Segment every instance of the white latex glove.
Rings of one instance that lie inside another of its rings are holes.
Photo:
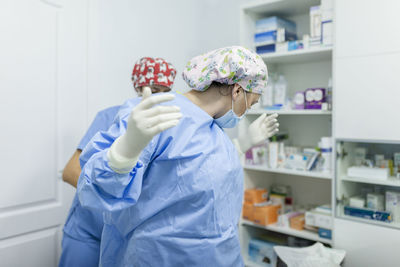
[[[278,114],[273,114],[268,116],[264,113],[257,118],[253,123],[251,123],[245,136],[239,136],[239,141],[238,139],[240,149],[243,154],[249,149],[254,146],[259,144],[276,134],[279,130],[279,124],[277,121]]]
[[[176,96],[167,93],[154,96],[151,96],[151,89],[148,87],[143,87],[143,97],[141,101],[132,111],[129,117],[125,134],[116,139],[112,145],[108,153],[109,165],[115,171],[121,173],[126,173],[132,170],[135,165],[142,150],[144,149],[154,136],[163,131],[177,125],[182,115],[178,106],[154,106],[161,103],[173,100]]]

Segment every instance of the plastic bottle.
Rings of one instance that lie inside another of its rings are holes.
[[[323,159],[322,172],[332,172],[332,138],[330,137],[322,137],[321,140],[320,144],[321,152],[321,156]]]
[[[262,105],[264,108],[273,106],[274,104],[274,85],[275,83],[273,74],[270,74],[270,77],[267,83],[267,87],[262,96]]]
[[[285,155],[285,147],[284,142],[280,142],[279,145],[278,162],[278,166],[279,168],[283,168],[285,163],[286,156]]]
[[[272,141],[268,143],[269,161],[269,167],[275,169],[278,167],[278,158],[279,144],[276,140],[276,136],[274,136],[273,138],[272,136]]]
[[[332,110],[332,78],[330,78],[328,82],[327,92],[326,101],[328,105],[328,110]]]
[[[286,103],[287,82],[283,75],[280,75],[278,80],[275,84],[274,89],[274,104],[277,105],[281,105],[283,108]]]

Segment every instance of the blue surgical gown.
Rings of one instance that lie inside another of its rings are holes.
[[[115,122],[107,132],[100,132],[91,141],[83,152],[80,159],[84,165],[78,184],[79,199],[83,206],[93,209],[105,210],[104,226],[101,244],[101,266],[208,266],[243,266],[238,235],[238,224],[241,208],[243,189],[243,173],[236,150],[228,136],[214,121],[209,115],[182,95],[176,95],[175,100],[164,104],[180,106],[183,116],[178,126],[169,129],[154,137],[141,154],[138,163],[129,173],[121,174],[114,172],[108,165],[107,152],[114,140],[125,132],[130,112],[140,99],[128,100],[121,109]]]
[[[70,209],[63,231],[64,231],[62,253],[59,265],[62,266],[72,266],[77,267],[82,266],[98,266],[100,251],[100,242],[103,226],[103,216],[101,212],[87,209],[82,207],[79,202],[78,198],[76,194]],[[121,106],[114,106],[98,112],[92,123],[78,145],[77,149],[83,150],[93,136],[99,131],[106,131],[111,125],[120,107]]]

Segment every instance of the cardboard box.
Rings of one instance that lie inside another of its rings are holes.
[[[303,213],[302,215],[296,216],[291,218],[290,221],[290,227],[296,230],[304,230],[305,220],[305,216]]]
[[[275,223],[278,221],[279,211],[281,207],[280,205],[273,205],[270,204],[266,205],[255,205],[254,208],[254,222],[261,225],[267,225]]]
[[[245,203],[243,205],[242,213],[242,217],[247,220],[253,221],[254,219],[254,206],[253,204]]]
[[[328,214],[317,212],[314,210],[310,211],[307,211],[305,214],[305,221],[306,225],[322,228],[327,229],[332,229],[333,223],[333,217],[329,214]]]
[[[250,204],[255,204],[262,203],[267,201],[268,193],[269,192],[265,189],[261,188],[255,188],[251,189],[246,189],[244,195],[244,202]]]

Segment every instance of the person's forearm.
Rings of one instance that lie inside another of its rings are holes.
[[[63,171],[63,173],[62,177],[64,182],[68,183],[76,188],[81,171],[79,160],[79,155],[80,157],[81,151],[77,149],[65,167]]]

